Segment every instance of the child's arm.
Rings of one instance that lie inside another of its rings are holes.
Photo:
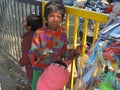
[[[34,64],[35,60],[36,52],[37,52],[40,47],[41,49],[40,44],[40,38],[39,33],[36,32],[33,37],[32,41],[31,48],[29,51],[29,56],[32,64]]]
[[[82,48],[80,44],[79,47],[78,45],[76,49],[68,49],[64,47],[62,53],[62,57],[65,58],[72,59],[78,55],[80,54]]]
[[[72,59],[81,52],[81,50],[82,46],[80,45],[75,49],[68,49],[67,46],[68,45],[67,34],[65,38],[64,37],[65,41],[64,39],[64,44],[62,50],[62,57],[65,58]]]
[[[35,34],[32,40],[32,43],[31,48],[29,52],[29,56],[32,64],[32,66],[42,67],[46,67],[48,65],[41,62],[46,58],[51,56],[50,55],[50,54],[54,54],[46,48],[43,48],[46,46],[42,43],[45,43],[44,40],[45,42],[44,38],[45,40],[44,36],[46,36],[44,34],[45,32],[41,30],[38,30]]]

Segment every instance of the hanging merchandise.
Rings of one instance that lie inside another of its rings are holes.
[[[97,89],[102,90],[120,90],[120,18],[117,18],[113,23],[108,26],[104,28],[99,32],[99,36],[97,40],[91,48],[89,52],[90,52],[90,58],[89,58],[86,66],[92,65],[92,66],[97,64],[98,67],[101,66],[97,72],[98,73],[100,74],[96,74],[96,79],[97,83],[95,83],[94,88],[96,89],[97,86]],[[96,70],[93,71],[96,72]]]
[[[89,64],[94,64],[96,60],[102,59],[103,60],[113,62],[111,63],[115,62],[120,64],[120,20],[118,17],[117,21],[111,24],[107,27],[100,31],[98,40],[95,42],[91,50],[90,60],[89,58],[88,63]]]

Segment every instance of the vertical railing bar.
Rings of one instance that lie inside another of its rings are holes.
[[[74,18],[74,33],[73,37],[74,35],[73,42],[73,48],[75,49],[77,45],[76,42],[77,44],[77,40],[78,26],[78,16],[74,16],[75,20]],[[72,64],[71,71],[72,69],[71,76],[71,81],[70,90],[73,90],[74,81],[74,77],[75,63],[75,59],[73,59]]]
[[[18,13],[17,11],[18,15],[19,27],[18,26],[19,30],[19,37],[18,35],[19,42],[18,47],[19,45],[18,54],[19,52],[19,57],[21,57],[21,39],[22,31],[21,33],[22,29],[22,27],[23,23],[22,25],[23,22],[21,18],[20,12],[19,8],[20,10],[20,4],[21,3],[17,2],[17,9]]]
[[[19,10],[21,15],[21,21],[23,22],[25,18],[24,15],[24,14],[23,10],[24,12],[23,7],[23,3],[20,3],[20,7],[21,5],[20,9],[22,10]],[[22,23],[21,22],[21,27],[22,31],[21,36],[24,32],[24,28]]]
[[[29,4],[27,5],[29,9],[29,13],[27,14],[32,14],[32,12],[31,5],[33,4]]]
[[[3,5],[4,7],[3,6],[5,14],[4,17],[5,20],[6,19],[5,21],[4,19],[4,39],[5,39],[4,42],[4,47],[7,48],[7,26],[6,28],[7,24],[7,22],[6,12],[7,14],[6,9],[7,11],[6,6],[6,2],[5,0]]]
[[[22,12],[22,20],[24,21],[26,17],[25,6],[24,2],[23,4],[22,2],[22,8],[21,6],[22,10],[21,14]],[[23,26],[23,30],[22,30],[24,34],[25,30]]]
[[[82,46],[83,44],[82,49],[82,57],[80,61],[81,61],[81,67],[84,68],[85,67],[84,63],[85,65],[84,60],[85,53],[86,47],[86,42],[87,38],[88,26],[88,19],[84,19],[84,27],[82,39]],[[83,85],[82,90],[85,90],[85,85]],[[82,75],[83,74],[82,69],[81,70],[80,74]]]
[[[14,26],[15,22],[14,17],[15,17],[14,10],[14,0],[12,0],[11,11],[12,9],[12,15],[13,13],[12,18],[13,22],[12,23],[12,33],[11,31],[12,39],[12,45],[11,50],[13,50],[12,57],[14,55],[16,59],[16,57],[15,54],[16,56],[15,52],[15,48],[14,44],[15,38],[14,39],[15,35],[14,31],[15,27],[15,24]]]
[[[99,27],[99,22],[96,21],[95,24],[94,32],[93,43],[95,42],[98,37]]]
[[[32,14],[32,9],[31,4],[29,4],[30,14]]]
[[[46,3],[44,2],[42,2],[42,14],[43,22],[45,22],[44,13],[44,7]]]
[[[3,16],[2,14],[3,20],[2,19],[3,23],[2,28],[3,26],[2,30],[3,32],[3,36],[4,38],[5,36],[5,27],[4,29],[5,23],[5,19],[4,21],[5,17],[5,14],[4,7],[5,9],[4,4],[5,0],[4,3],[2,0],[2,8]],[[5,47],[5,43],[3,43],[4,48]],[[5,38],[3,40],[3,42],[5,42]]]
[[[11,26],[12,22],[12,18],[11,20],[12,15],[11,10],[11,1],[9,1],[9,12],[8,10],[9,16],[9,23],[10,21],[9,26],[9,37],[10,41],[9,46],[10,44],[9,49],[9,53],[11,54],[12,53],[11,49],[12,45],[12,33],[11,35],[12,31],[11,33],[12,29],[12,24]]]
[[[3,22],[2,24],[3,20],[2,16],[3,18],[3,13],[0,13],[0,22],[1,28],[0,28],[2,33],[3,29],[2,31]],[[1,8],[0,7],[0,12],[3,12],[3,7],[2,4],[3,6],[2,2],[4,1],[0,0],[0,4]]]
[[[24,19],[26,19],[27,14],[28,16],[27,4],[28,3],[24,3],[24,8],[23,6],[24,10],[23,8],[24,12]],[[25,30],[24,28],[24,32],[25,34]]]
[[[65,25],[66,25],[67,37],[70,38],[70,36],[69,33],[70,35],[69,28],[70,22],[69,18],[70,18],[68,13],[66,13],[66,18]]]
[[[16,22],[15,29],[15,33],[16,31],[15,36],[15,43],[16,55],[17,60],[19,60],[18,49],[19,49],[18,45],[19,47],[18,43],[19,41],[18,37],[19,39],[18,34],[19,36],[18,32],[19,34],[18,28],[19,30],[18,25],[19,25],[17,19],[18,21],[17,10],[17,4],[15,0],[14,3],[15,11],[14,9],[15,13],[15,24]]]
[[[7,18],[6,22],[7,20],[7,26],[6,24],[7,30],[7,43],[9,43],[9,44],[6,45],[8,45],[8,49],[7,49],[9,53],[10,49],[10,40],[9,36],[10,38],[10,32],[9,25],[10,27],[10,22],[9,17],[10,19],[9,14],[10,14],[9,11],[9,0],[7,2],[6,8],[7,6],[7,15],[6,20]]]
[[[16,5],[14,0],[13,4],[14,2],[14,44],[15,52],[14,50],[15,55],[14,55],[17,59],[17,55],[16,51],[17,51],[16,45],[17,41],[16,43],[16,38],[17,34],[16,29],[17,24],[15,23],[17,23],[16,20]]]
[[[13,53],[12,56],[13,54],[16,59],[16,55],[15,50],[16,52],[15,45],[15,41],[14,43],[15,39],[15,30],[14,32],[15,28],[15,24],[14,26],[15,22],[15,13],[14,8],[15,10],[14,4],[14,0],[13,0],[12,5],[13,18],[12,16],[13,24],[12,22],[13,26],[13,30],[12,28],[13,33],[12,31],[13,36],[12,34],[13,38],[12,37],[13,41],[12,43],[13,47]],[[12,49],[12,48],[11,47],[11,49]]]
[[[4,21],[3,23],[4,19],[3,21],[4,17],[4,15],[3,17],[4,13],[3,9],[4,11],[3,6],[3,1],[1,0],[1,9],[0,7],[2,13],[3,12],[2,14],[1,12],[1,29],[3,34],[0,36],[4,37],[4,31],[3,27],[4,23],[3,25]],[[1,40],[3,40],[2,43],[2,48],[4,45],[4,39]]]
[[[84,67],[84,58],[86,47],[87,34],[88,30],[88,19],[85,19],[84,22],[84,27],[82,39],[82,46],[83,44],[82,51],[82,60],[83,62],[82,67]]]
[[[16,39],[14,37],[15,36],[15,33],[14,33],[15,31],[14,30],[15,29],[15,25],[14,24],[15,24],[15,20],[14,20],[15,14],[14,14],[14,0],[12,1],[12,26],[13,26],[12,33],[11,33],[12,35],[11,36],[12,36],[12,47],[11,47],[11,50],[13,50],[12,56],[14,55],[15,58],[16,58],[16,55],[15,55],[15,46],[14,46],[14,40]],[[13,49],[12,49],[13,48]]]

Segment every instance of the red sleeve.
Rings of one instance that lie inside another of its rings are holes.
[[[22,56],[19,61],[19,64],[22,66],[29,64],[30,64],[30,59],[28,55],[28,53],[30,49],[33,35],[35,34],[33,33],[25,33],[22,38],[21,44],[22,52]]]
[[[29,50],[29,54],[30,60],[32,65],[34,65],[35,61],[35,51],[39,49],[40,49],[40,36],[38,32],[36,30],[36,34],[35,32],[34,36],[32,40],[31,49]]]

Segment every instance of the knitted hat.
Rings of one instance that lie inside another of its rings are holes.
[[[69,79],[69,73],[65,67],[61,65],[54,63],[52,64],[46,68],[42,75],[40,76],[37,84],[37,89],[35,90],[58,90],[62,88],[68,83]]]

